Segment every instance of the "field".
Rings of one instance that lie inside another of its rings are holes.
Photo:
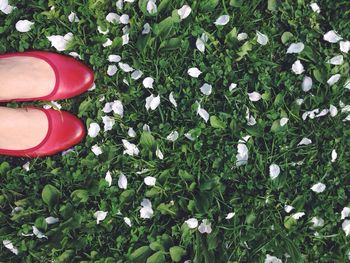
[[[7,103],[8,108],[32,105],[56,108],[74,113],[85,122],[88,134],[82,143],[60,154],[45,158],[29,159],[0,155],[0,262],[134,262],[159,263],[163,262],[208,263],[263,262],[267,263],[296,262],[350,262],[350,256],[350,77],[349,72],[350,4],[348,0],[320,0],[313,2],[306,0],[112,0],[0,0],[0,53],[34,50],[46,50],[73,56],[92,67],[95,73],[95,85],[88,91],[72,99],[50,102]]]

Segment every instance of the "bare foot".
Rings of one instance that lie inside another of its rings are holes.
[[[46,114],[40,110],[36,109],[12,108],[0,107],[0,149],[15,150],[24,150],[36,146],[43,141],[48,131],[48,120]]]
[[[0,100],[7,100],[21,98],[39,97],[49,95],[54,88],[56,80],[54,71],[50,65],[44,60],[37,58],[21,56],[21,57],[0,58]]]

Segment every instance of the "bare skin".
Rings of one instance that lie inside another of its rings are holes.
[[[49,95],[54,88],[56,79],[54,71],[48,63],[42,59],[30,57],[13,57],[9,58],[0,58],[0,100],[5,100],[19,98],[24,98],[39,97]]]
[[[36,146],[43,141],[48,131],[48,120],[46,114],[40,110],[36,109],[12,108],[0,107],[0,149],[15,150],[22,150],[30,148]]]
[[[51,93],[55,85],[55,73],[49,64],[42,59],[30,57],[15,57],[11,58],[0,58],[0,100],[8,100],[22,98],[41,97]],[[48,130],[48,121],[44,112],[34,109],[25,109],[21,108],[15,109],[12,108],[0,107],[0,149],[17,150],[22,150],[34,147],[44,140]]]

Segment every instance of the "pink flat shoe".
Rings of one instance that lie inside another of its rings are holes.
[[[32,106],[26,106],[26,108],[30,108],[37,109],[43,111],[46,115],[48,119],[48,131],[44,139],[37,146],[27,149],[20,150],[0,149],[0,155],[6,155],[22,157],[40,157],[52,155],[56,154],[73,146],[77,144],[82,141],[86,134],[85,126],[82,121],[72,114],[68,112],[64,111],[59,112],[59,111],[52,109],[48,109],[40,108]]]
[[[88,89],[92,87],[94,80],[94,74],[91,69],[82,63],[71,57],[51,52],[41,51],[27,51],[25,52],[20,52],[0,55],[0,59],[21,56],[34,57],[43,60],[49,64],[54,71],[56,80],[55,86],[51,93],[45,96],[26,98],[17,98],[6,100],[0,100],[0,102],[7,102],[14,101],[18,102],[25,101],[48,101],[66,99],[76,96],[84,92]]]

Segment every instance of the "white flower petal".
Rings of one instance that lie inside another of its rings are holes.
[[[239,143],[237,146],[236,164],[237,167],[247,164],[248,158],[248,150],[247,146],[243,143]]]
[[[321,218],[315,217],[315,215],[312,219],[311,217],[311,223],[313,223],[312,228],[321,227],[325,226],[324,225],[324,220]]]
[[[350,220],[344,220],[344,222],[342,224],[342,228],[345,233],[345,234],[347,237],[350,233]]]
[[[32,25],[34,25],[34,23],[30,21],[26,20],[19,20],[16,24],[15,26],[17,31],[22,32],[27,32],[31,30]]]
[[[30,162],[29,161],[27,162],[22,166],[25,171],[29,171],[30,169]]]
[[[326,62],[333,65],[339,65],[343,64],[344,60],[343,61],[343,57],[342,55],[338,55],[331,58],[331,59]]]
[[[198,220],[195,218],[191,218],[185,221],[185,222],[190,229],[192,229],[197,228],[198,224]]]
[[[164,157],[164,156],[160,149],[158,147],[156,150],[156,156],[160,159],[162,160]]]
[[[230,18],[228,15],[221,15],[221,16],[217,18],[217,20],[213,23],[218,26],[219,25],[225,25],[229,22]]]
[[[90,123],[88,131],[88,135],[93,138],[97,136],[100,130],[100,127],[98,123]]]
[[[127,189],[127,180],[126,176],[122,173],[119,175],[118,182],[118,187],[122,189]]]
[[[205,120],[206,123],[209,119],[209,114],[205,109],[201,108],[199,103],[198,102],[197,114]]]
[[[336,31],[332,30],[331,30],[327,32],[323,37],[324,40],[331,43],[336,43],[341,40],[343,39]]]
[[[227,214],[225,218],[226,219],[230,219],[234,217],[235,213],[236,212],[231,212]]]
[[[115,123],[115,119],[111,117],[107,116],[102,116],[102,118],[104,125],[104,129],[105,133],[107,131],[112,130],[113,126]]]
[[[276,164],[271,164],[269,167],[269,174],[271,179],[273,180],[277,178],[279,176],[280,172],[280,167]]]
[[[290,213],[294,208],[294,207],[290,205],[286,205],[285,204],[284,209],[286,213]]]
[[[153,216],[153,212],[152,205],[150,200],[146,198],[145,197],[141,203],[142,208],[140,210],[140,217],[143,218],[148,219],[146,218],[151,218]]]
[[[131,78],[134,80],[136,80],[140,79],[143,74],[143,72],[139,70],[137,70],[133,71],[133,73],[131,74]]]
[[[240,41],[246,40],[248,37],[247,33],[242,32],[244,33],[239,33],[237,36],[237,40]]]
[[[79,22],[80,21],[78,17],[75,12],[71,12],[69,16],[68,15],[68,19],[71,23],[75,22]]]
[[[77,58],[82,59],[80,55],[76,52],[70,52],[69,55],[75,58]]]
[[[191,11],[192,11],[190,6],[186,5],[185,5],[181,7],[177,12],[180,17],[181,21],[182,20],[186,18],[190,15]]]
[[[348,217],[350,213],[350,207],[344,207],[342,211],[341,212],[341,220],[342,220]]]
[[[301,145],[308,145],[312,143],[313,142],[309,139],[304,137],[298,144],[298,146]]]
[[[274,256],[272,256],[268,254],[266,254],[266,257],[264,263],[282,263],[282,260],[281,260]]]
[[[120,115],[122,118],[123,116],[124,111],[123,107],[122,102],[119,100],[115,100],[111,103],[111,107],[114,113]]]
[[[146,88],[153,89],[153,87],[154,79],[151,77],[146,77],[143,81],[143,86]]]
[[[150,13],[152,15],[157,13],[157,6],[154,0],[149,0],[147,4],[146,8],[149,14]]]
[[[326,188],[325,184],[318,182],[320,183],[317,183],[310,188],[311,190],[317,193],[319,193],[323,192]]]
[[[312,87],[313,83],[312,78],[308,76],[305,76],[302,83],[302,89],[304,92],[308,92]]]
[[[118,70],[118,69],[116,65],[109,65],[107,71],[107,73],[110,77],[111,76],[115,75]]]
[[[206,83],[200,88],[200,91],[205,95],[209,96],[212,92],[212,86],[210,84]]]
[[[3,245],[13,253],[17,255],[18,254],[18,250],[13,244],[10,240],[3,240]]]
[[[154,110],[159,106],[160,102],[160,96],[158,95],[159,96],[154,96],[152,93],[150,96],[146,98],[146,102],[145,106],[147,110],[149,109]]]
[[[203,33],[200,38],[198,38],[196,42],[196,46],[199,51],[203,53],[205,52],[205,45],[208,39],[208,36],[204,33]]]
[[[333,105],[330,105],[330,107],[329,111],[331,116],[334,117],[336,116],[338,112],[337,108]]]
[[[97,224],[98,224],[106,218],[108,212],[104,211],[96,211],[94,214],[94,218],[96,218],[96,220]]]
[[[59,222],[59,218],[54,217],[50,216],[46,218],[45,219],[46,223],[49,224],[54,224]]]
[[[286,125],[288,123],[289,119],[285,117],[284,117],[280,119],[280,126],[282,127]]]
[[[331,86],[338,82],[340,80],[341,76],[340,74],[334,74],[336,75],[332,75],[327,81],[327,84]]]
[[[104,32],[100,26],[97,27],[98,32],[104,35],[108,33],[109,31],[107,28]]]
[[[107,47],[112,45],[113,42],[108,38],[107,38],[106,42],[102,44],[103,47]]]
[[[237,86],[237,84],[235,83],[231,83],[229,87],[229,91],[232,92]]]
[[[293,213],[292,218],[293,218],[297,220],[304,216],[306,214],[303,212],[298,212],[294,214]]]
[[[177,103],[173,95],[173,93],[172,91],[169,95],[169,99],[171,103],[172,103],[175,108],[177,107]]]
[[[331,155],[331,162],[335,162],[337,158],[337,156],[338,156],[336,151],[337,150],[333,149]]]
[[[264,34],[258,31],[256,31],[257,41],[258,43],[262,45],[266,45],[268,43],[268,39],[267,35]]]
[[[135,70],[132,68],[132,67],[125,63],[119,62],[118,64],[122,71],[123,70],[125,72],[130,72]]]
[[[113,54],[112,54],[108,56],[108,61],[112,63],[117,63],[121,61],[121,56]]]
[[[168,140],[173,142],[177,140],[179,136],[179,133],[177,131],[173,131],[166,137],[167,139]]]
[[[40,231],[39,230],[36,226],[32,226],[33,233],[36,237],[40,239],[43,238],[49,238],[45,235]]]
[[[57,35],[48,36],[47,39],[51,42],[51,46],[55,47],[57,51],[62,51],[66,50],[68,44],[73,38],[73,34],[69,32],[65,36]]]
[[[111,186],[112,182],[112,177],[110,171],[107,171],[106,176],[105,174],[105,179],[109,186]]]
[[[130,227],[132,226],[132,224],[130,218],[126,217],[123,218],[123,219],[126,224]]]
[[[122,140],[123,144],[123,145],[125,149],[123,153],[123,154],[127,154],[131,156],[137,156],[139,154],[139,150],[136,145],[131,143],[124,139]]]
[[[136,137],[136,133],[134,129],[131,127],[129,127],[128,132],[128,136],[132,137],[132,138]]]
[[[119,23],[120,17],[118,14],[114,13],[110,12],[112,13],[110,13],[106,16],[106,20],[110,23],[115,23],[113,24]]]
[[[249,93],[248,92],[249,99],[254,102],[259,101],[262,97],[260,93],[253,91],[255,92]]]
[[[190,76],[194,78],[198,78],[202,73],[198,68],[194,67],[193,68],[189,68],[187,72]]]
[[[144,24],[142,32],[142,34],[149,34],[151,29],[150,25],[151,24],[148,23]]]
[[[310,6],[314,12],[319,13],[320,13],[320,8],[317,3],[311,3]]]
[[[92,146],[91,149],[93,153],[97,156],[101,154],[102,154],[102,149],[96,144]]]
[[[151,176],[148,176],[144,178],[144,183],[148,186],[155,186],[156,180],[156,178]]]
[[[124,14],[120,16],[119,20],[121,24],[126,24],[124,25],[129,24],[130,19],[129,16],[130,15]]]
[[[203,219],[201,224],[198,227],[198,231],[203,234],[205,233],[210,234],[212,231],[211,224],[208,219]]]
[[[129,33],[125,34],[122,36],[122,44],[123,46],[128,44],[129,42]],[[133,71],[132,69],[131,71]]]
[[[300,74],[304,72],[304,68],[300,61],[301,60],[297,60],[293,63],[292,67],[292,71],[296,74]]]
[[[339,42],[340,44],[340,48],[341,52],[348,53],[350,49],[350,41],[341,41]]]
[[[289,47],[287,51],[287,54],[295,53],[299,53],[302,52],[305,46],[304,45],[302,42],[297,42],[299,43],[292,43]]]

